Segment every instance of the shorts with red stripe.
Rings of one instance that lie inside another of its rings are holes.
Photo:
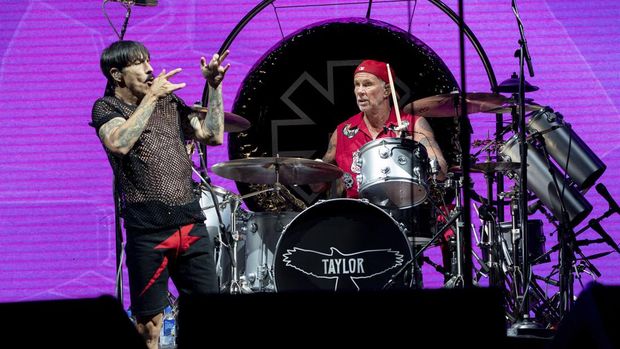
[[[204,223],[197,223],[175,228],[155,231],[151,230],[127,229],[126,262],[128,273],[130,289],[132,313],[137,316],[148,316],[161,313],[168,304],[168,282],[171,277],[181,297],[185,295],[204,295],[218,292],[214,258],[214,243],[209,237]]]

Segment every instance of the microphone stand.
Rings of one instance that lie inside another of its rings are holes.
[[[124,244],[121,223],[121,200],[119,190],[119,184],[117,178],[114,178],[113,183],[113,193],[115,212],[115,233],[116,237],[115,241],[116,257],[116,272],[115,295],[119,302],[123,303],[123,287],[122,266],[124,254]],[[123,40],[131,13],[131,6],[123,3],[123,5],[126,9],[126,13],[119,38],[119,40]]]
[[[462,175],[462,187],[468,189],[471,187],[470,162],[471,135],[472,131],[468,115],[467,103],[465,51],[465,34],[464,7],[464,0],[458,0],[459,22],[459,45],[460,65],[461,81],[460,110],[460,114],[457,103],[456,108],[459,124],[459,143],[463,155],[460,160]],[[459,263],[460,268],[459,275],[462,276],[463,287],[470,289],[473,285],[472,233],[471,228],[471,199],[469,190],[464,190],[462,194],[462,211],[459,216],[462,215],[461,220],[457,222],[456,232],[457,242],[457,248],[462,254]]]
[[[573,288],[573,280],[572,267],[575,260],[574,253],[578,252],[583,258],[583,254],[575,242],[575,236],[574,232],[570,226],[569,216],[565,206],[563,193],[568,183],[564,182],[561,188],[555,176],[554,177],[552,167],[544,138],[541,133],[534,133],[534,137],[540,145],[550,173],[553,179],[555,191],[560,203],[561,215],[558,230],[558,239],[560,244],[559,261],[559,268],[560,314],[563,318],[572,308],[574,291]]]
[[[121,30],[119,37],[119,40],[123,40],[124,38],[128,23],[129,19],[131,15],[131,5],[123,2],[123,5],[126,9],[126,13],[125,17]]]
[[[528,195],[527,184],[527,148],[525,110],[525,65],[527,65],[530,76],[534,77],[534,72],[532,66],[523,27],[516,4],[516,0],[512,0],[512,8],[516,18],[520,34],[519,47],[515,54],[519,59],[519,87],[518,134],[518,139],[520,155],[519,188],[520,192],[519,218],[521,233],[520,239],[521,253],[521,265],[519,266],[518,260],[514,262],[521,270],[522,280],[515,280],[515,289],[517,298],[517,302],[521,297],[521,304],[517,308],[516,316],[517,320],[513,327],[518,330],[520,328],[532,328],[533,323],[529,318],[529,304],[527,288],[531,277],[530,268],[528,257],[528,226],[527,199]]]

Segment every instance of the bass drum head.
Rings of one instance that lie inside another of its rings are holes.
[[[299,291],[338,291],[381,290],[401,267],[412,259],[412,253],[408,242],[399,226],[389,215],[379,208],[365,201],[350,199],[334,199],[320,202],[301,213],[287,226],[277,245],[274,266],[275,285],[278,292]],[[406,288],[412,283],[408,270],[397,277],[394,288]]]

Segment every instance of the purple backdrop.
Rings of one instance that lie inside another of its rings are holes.
[[[117,37],[102,13],[101,1],[39,0],[4,0],[0,9],[0,111],[2,118],[0,133],[0,302],[58,298],[80,298],[113,293],[115,276],[114,219],[111,170],[94,130],[87,125],[93,101],[102,95],[105,83],[98,66],[100,51]],[[618,176],[620,160],[615,139],[619,133],[618,112],[620,105],[620,20],[620,3],[555,0],[523,0],[518,3],[526,32],[536,76],[528,80],[541,88],[528,96],[562,113],[573,128],[609,167],[601,180],[614,196],[620,197]],[[125,38],[143,41],[152,52],[152,63],[156,70],[181,67],[185,70],[174,79],[189,84],[180,94],[189,103],[199,100],[204,83],[199,71],[199,58],[216,52],[235,25],[258,1],[186,1],[160,0],[157,7],[134,7]],[[335,3],[335,1],[277,1],[252,20],[233,43],[228,61],[232,65],[224,84],[226,110],[230,110],[241,82],[252,65],[273,45],[285,35],[314,22],[338,17],[365,16],[366,5],[339,4],[323,7],[298,5]],[[483,45],[500,83],[518,69],[518,61],[513,55],[518,46],[519,33],[509,1],[491,0],[466,0],[466,21]],[[407,29],[409,13],[414,10],[411,32],[440,54],[459,82],[458,32],[455,24],[428,1],[375,3],[371,17]],[[467,91],[489,92],[489,84],[480,60],[470,45],[467,56]],[[613,254],[594,262],[603,274],[599,281],[610,284],[620,282],[618,254]],[[487,138],[494,130],[494,115],[476,114],[471,116],[476,139]],[[108,3],[105,7],[114,26],[119,30],[126,10],[118,3]],[[593,189],[585,196],[595,207],[590,219],[607,210],[607,205]],[[210,148],[209,165],[228,160],[226,146]],[[620,238],[618,215],[602,222],[607,231],[616,239]],[[425,282],[428,287],[440,287],[441,276],[425,268]],[[213,176],[215,184],[236,191],[233,182]],[[584,246],[586,254],[607,251],[606,245]],[[549,245],[557,240],[547,225],[545,229]],[[475,175],[476,187],[482,188],[483,178]],[[429,256],[439,262],[438,251],[430,251]],[[596,238],[595,234],[586,231],[581,237]],[[445,2],[456,10],[456,0]]]

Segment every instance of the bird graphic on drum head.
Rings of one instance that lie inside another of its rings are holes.
[[[385,273],[402,265],[404,261],[404,256],[400,251],[391,249],[380,249],[366,250],[350,253],[343,253],[334,247],[330,247],[330,253],[326,253],[313,250],[294,247],[283,254],[283,261],[287,267],[293,268],[309,276],[324,279],[335,279],[334,291],[356,290],[360,290],[357,280],[364,279],[368,279]]]

